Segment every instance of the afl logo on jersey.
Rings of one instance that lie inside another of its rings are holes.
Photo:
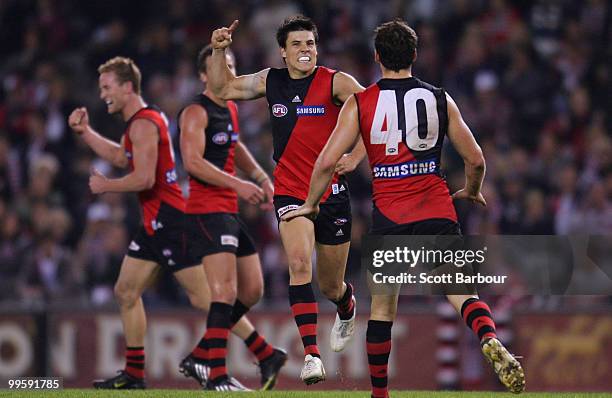
[[[273,104],[271,110],[272,108],[272,112],[273,116],[281,118],[279,117],[281,117],[285,116],[288,112],[288,110],[286,106],[282,104]]]
[[[215,144],[219,145],[223,145],[227,143],[229,140],[229,134],[225,132],[220,132],[213,135],[212,140]]]

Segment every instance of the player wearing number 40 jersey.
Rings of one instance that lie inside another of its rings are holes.
[[[69,124],[97,154],[117,167],[129,168],[131,172],[120,178],[110,179],[95,170],[90,179],[90,188],[95,195],[107,192],[138,192],[143,218],[143,225],[130,244],[114,289],[119,305],[127,347],[126,352],[126,366],[117,376],[94,383],[94,387],[108,389],[129,389],[144,388],[146,319],[141,295],[150,284],[161,267],[171,271],[185,290],[192,304],[199,309],[206,310],[205,277],[199,261],[190,258],[186,250],[186,242],[183,230],[185,203],[176,179],[174,156],[166,118],[158,109],[146,105],[140,94],[141,75],[138,68],[130,58],[115,57],[99,67],[100,98],[105,101],[109,114],[120,114],[127,125],[120,144],[111,141],[98,134],[90,125],[86,108],[77,108],[69,117]]]
[[[287,18],[277,31],[277,39],[282,57],[287,67],[282,69],[266,69],[251,75],[237,76],[227,67],[225,52],[231,43],[232,34],[237,25],[237,20],[228,28],[217,29],[213,32],[211,43],[214,49],[208,76],[210,89],[217,96],[225,100],[253,99],[265,96],[268,101],[273,133],[274,158],[277,163],[274,173],[274,204],[278,217],[302,204],[307,194],[306,189],[315,160],[335,126],[341,104],[353,94],[363,89],[351,76],[316,65],[318,33],[315,24],[305,16]],[[351,219],[347,185],[339,175],[335,173],[332,186],[325,192],[320,216],[316,220],[300,219],[279,224],[280,235],[289,263],[290,280],[289,301],[304,347],[305,360],[300,378],[308,385],[326,379],[317,343],[317,320],[318,308],[311,285],[312,277],[311,259],[313,248],[317,249],[317,273],[320,291],[337,305],[337,315],[330,337],[331,349],[341,351],[350,340],[354,332],[355,302],[351,284],[343,283],[351,231]],[[359,143],[337,166],[337,172],[351,171],[365,154],[363,144]]]
[[[383,79],[346,101],[340,114],[337,126],[318,159],[311,178],[309,194],[303,206],[283,216],[287,221],[301,216],[314,217],[319,211],[319,203],[331,179],[335,165],[345,151],[353,145],[360,135],[363,139],[373,174],[373,212],[372,233],[385,235],[461,235],[451,197],[439,170],[442,144],[445,135],[449,136],[451,142],[465,161],[466,186],[452,195],[456,199],[466,199],[487,205],[480,191],[485,171],[485,163],[481,150],[461,116],[457,106],[448,94],[412,76],[411,66],[416,57],[417,35],[406,23],[397,20],[383,24],[376,29],[375,48],[375,61],[380,64]],[[524,374],[520,364],[505,348],[497,338],[494,322],[489,307],[475,295],[447,295],[448,298],[480,340],[483,353],[505,386],[515,394],[523,391],[525,384]],[[398,293],[391,295],[372,295],[370,319],[366,334],[366,342],[372,386],[372,398],[388,398],[387,375],[388,360],[391,348],[391,327],[396,314]]]

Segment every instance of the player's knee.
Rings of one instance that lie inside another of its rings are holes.
[[[210,284],[211,296],[211,301],[221,302],[232,303],[234,302],[237,296],[237,291],[236,287],[231,284]]]
[[[251,307],[258,303],[263,296],[263,284],[257,284],[259,285],[250,286],[247,288],[241,288],[240,293],[238,297],[242,303],[248,307]]]
[[[304,277],[305,276],[310,277],[311,273],[311,268],[312,268],[310,256],[303,254],[293,255],[289,256],[289,263],[290,271],[293,276],[300,276]]]
[[[204,311],[208,311],[210,306],[210,302],[206,298],[196,294],[191,293],[188,293],[189,301],[190,299],[190,304],[195,308]]]
[[[124,283],[118,282],[114,287],[114,293],[117,300],[120,306],[125,307],[129,307],[134,306],[140,296],[138,292],[134,287],[134,286],[128,283]]]
[[[396,309],[394,308],[389,308],[385,307],[385,308],[380,307],[382,308],[372,309],[371,312],[370,319],[385,321],[392,321],[395,319],[396,313]]]

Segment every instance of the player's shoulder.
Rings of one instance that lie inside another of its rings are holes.
[[[289,76],[288,68],[275,68],[271,67],[267,69],[267,76],[268,80],[272,78],[272,79],[279,78],[288,78]]]
[[[413,77],[416,83],[419,87],[427,89],[431,91],[438,92],[444,92],[444,90],[442,87],[438,87],[430,83],[426,82],[422,80],[417,77]]]
[[[334,75],[334,74],[341,73],[341,72],[335,69],[324,66],[317,66],[317,73],[322,73]]]
[[[372,95],[372,93],[378,93],[380,90],[380,88],[377,81],[368,86],[362,91],[355,93],[355,97],[358,101],[360,97],[361,98]]]
[[[161,124],[167,123],[167,119],[165,115],[161,109],[154,105],[149,105],[137,111],[127,122],[127,124],[130,130],[136,126],[142,126],[146,124],[153,124],[159,128]]]
[[[197,102],[191,102],[184,107],[179,113],[179,119],[181,116],[190,118],[193,117],[205,117],[208,113],[206,108],[204,104]]]

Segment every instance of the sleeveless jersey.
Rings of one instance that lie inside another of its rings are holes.
[[[335,127],[341,107],[333,103],[333,78],[336,71],[320,66],[309,76],[302,79],[291,79],[287,69],[270,69],[266,81],[266,96],[268,101],[273,135],[274,159],[277,163],[274,172],[274,194],[290,196],[302,200],[306,199],[315,162]],[[332,183],[323,196],[322,202],[346,199],[346,182],[335,173]]]
[[[159,109],[150,106],[137,111],[128,121],[124,136],[125,153],[129,161],[130,167],[133,171],[133,147],[130,135],[130,127],[135,120],[144,119],[151,121],[156,126],[159,135],[158,142],[158,154],[156,166],[155,182],[152,188],[139,192],[138,195],[143,215],[143,225],[148,234],[152,235],[159,226],[156,221],[162,202],[180,211],[185,211],[185,201],[177,181],[177,175],[175,167],[174,153],[168,129],[168,123],[166,117]]]
[[[440,161],[443,141],[448,129],[448,117],[446,97],[443,89],[436,88],[416,78],[383,79],[369,87],[364,92],[356,94],[359,116],[360,131],[366,148],[373,177],[373,189],[374,215],[383,215],[373,219],[373,228],[380,228],[395,224],[406,224],[433,218],[457,220],[455,209],[445,180],[440,174]]]
[[[239,129],[237,106],[233,101],[227,101],[227,107],[223,107],[217,104],[204,94],[199,94],[193,99],[192,104],[200,105],[206,110],[208,117],[208,125],[203,133],[206,141],[203,158],[230,175],[235,175],[234,160],[235,147],[238,141]],[[186,207],[186,212],[190,214],[221,213],[238,213],[238,196],[233,189],[216,186],[200,180],[190,174],[189,179],[189,196]]]

